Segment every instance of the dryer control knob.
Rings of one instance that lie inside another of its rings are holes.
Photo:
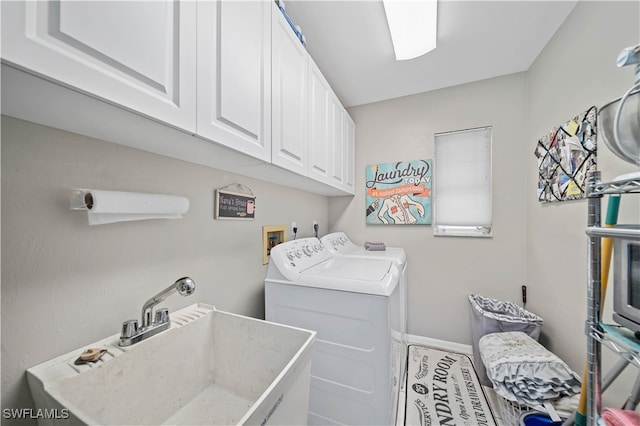
[[[296,249],[295,255],[296,257],[301,258],[302,256],[302,252],[299,248],[297,251]]]
[[[294,258],[294,253],[292,252],[287,252],[286,255],[287,257],[291,262]]]
[[[310,246],[308,245],[306,246],[304,246],[303,251],[307,256],[311,256],[312,255],[312,251]]]

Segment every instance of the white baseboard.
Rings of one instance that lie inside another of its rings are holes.
[[[406,334],[405,337],[408,344],[417,344],[435,348],[440,349],[471,355],[473,354],[473,350],[471,345],[468,345],[452,342],[436,339],[421,336]]]

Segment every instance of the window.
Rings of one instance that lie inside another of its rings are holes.
[[[434,201],[434,221],[433,228],[435,236],[465,236],[490,237],[492,224],[492,202],[491,149],[492,127],[472,129],[435,134],[434,175],[433,179]]]

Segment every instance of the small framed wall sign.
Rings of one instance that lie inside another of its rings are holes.
[[[255,196],[251,194],[227,191],[223,189],[217,189],[215,192],[215,210],[214,215],[215,219],[244,220],[253,220],[255,217]]]

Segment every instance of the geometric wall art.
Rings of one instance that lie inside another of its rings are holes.
[[[585,181],[588,172],[596,169],[597,151],[597,142],[596,138],[597,128],[597,107],[592,107],[561,125],[553,128],[537,142],[535,153],[538,165],[538,201],[544,203],[580,199],[585,198]]]

